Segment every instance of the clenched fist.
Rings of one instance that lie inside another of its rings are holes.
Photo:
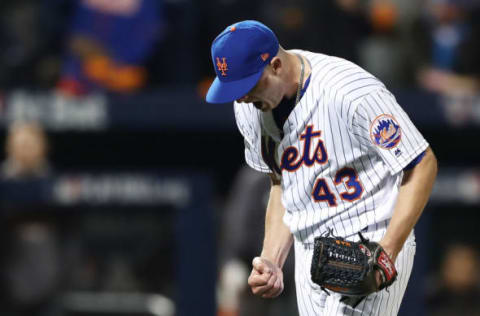
[[[274,298],[281,294],[284,288],[283,279],[283,272],[279,267],[268,260],[264,258],[259,257],[255,257],[252,263],[253,267],[250,275],[248,279],[248,283],[250,286],[253,293],[254,294],[263,298]]]

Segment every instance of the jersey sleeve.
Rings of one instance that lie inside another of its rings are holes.
[[[429,147],[427,142],[398,103],[395,98],[386,88],[372,91],[361,98],[354,107],[355,108],[349,121],[352,132],[358,141],[364,145],[370,150],[374,150],[381,158],[387,166],[392,175],[397,173],[404,169],[409,163]]]
[[[272,172],[268,166],[264,161],[261,154],[261,130],[258,118],[258,114],[255,108],[247,106],[246,104],[239,104],[235,102],[234,105],[234,110],[237,126],[244,139],[245,151],[245,159],[247,164],[252,168],[260,172],[266,173],[270,173]]]

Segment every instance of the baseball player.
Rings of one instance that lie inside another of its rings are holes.
[[[272,185],[266,214],[263,250],[253,261],[253,268],[247,281],[253,293],[264,298],[274,298],[282,292],[283,284],[282,266],[293,243],[295,251],[295,277],[299,314],[303,316],[324,315],[397,315],[409,278],[415,253],[413,229],[427,202],[437,173],[437,161],[428,144],[396,101],[394,97],[379,80],[358,66],[344,59],[302,50],[286,50],[280,46],[275,34],[268,27],[257,21],[243,21],[229,26],[215,38],[211,46],[212,61],[217,75],[206,96],[207,102],[214,103],[234,102],[235,119],[245,142],[245,160],[251,168],[270,175]],[[399,276],[388,289],[374,292],[355,304],[347,304],[337,292],[324,290],[312,281],[310,273],[314,238],[328,233],[356,242],[359,231],[367,238],[380,244],[395,264]]]

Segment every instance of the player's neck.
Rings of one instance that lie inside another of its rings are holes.
[[[289,75],[287,80],[288,84],[287,92],[285,96],[287,98],[295,98],[299,89],[299,84],[301,89],[302,89],[307,79],[310,74],[311,70],[308,63],[303,56],[289,51],[287,54],[290,67]],[[303,60],[303,67],[300,59],[300,58],[304,59]],[[302,74],[302,68],[304,68],[303,71],[303,77]],[[300,84],[300,80],[302,81]]]
[[[286,93],[285,93],[284,97],[288,99],[295,98],[298,88],[299,79],[300,73],[300,63],[297,56],[293,53],[287,52],[286,57],[288,68],[287,75],[284,80],[285,80],[286,90],[285,88]]]

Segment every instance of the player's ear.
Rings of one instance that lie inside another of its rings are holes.
[[[281,70],[283,64],[281,58],[277,56],[274,56],[270,62],[270,64],[274,73],[278,75],[280,70]]]

